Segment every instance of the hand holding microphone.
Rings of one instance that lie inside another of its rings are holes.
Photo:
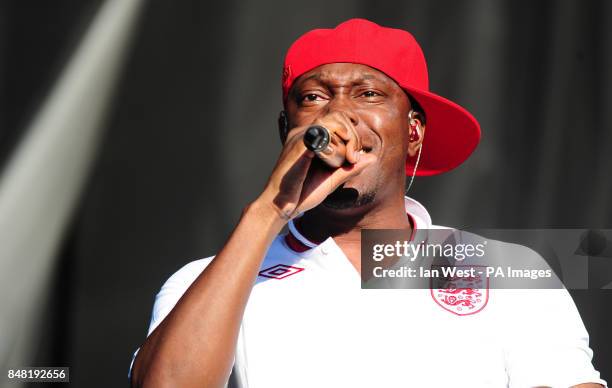
[[[377,159],[376,155],[368,152],[372,148],[368,146],[362,149],[361,137],[357,131],[358,117],[349,115],[343,112],[334,112],[288,132],[284,140],[281,152],[264,190],[257,200],[276,211],[283,219],[288,220],[319,205],[327,197],[341,185],[356,176],[375,163]],[[311,168],[314,156],[330,166],[330,168]],[[314,151],[308,153],[305,148]]]
[[[305,132],[303,138],[304,143],[307,148],[315,153],[317,157],[331,168],[338,168],[344,164],[347,159],[353,163],[358,162],[361,149],[361,143],[358,135],[354,131],[352,139],[345,143],[340,137],[323,126],[318,124],[312,124]],[[356,150],[352,155],[352,157],[347,155],[347,152],[354,152],[346,147],[351,140],[356,143]]]
[[[306,131],[303,138],[305,146],[316,154],[318,158],[324,162],[329,166],[333,168],[338,168],[346,161],[346,147],[344,143],[336,138],[332,142],[332,136],[329,131],[325,127],[318,125],[312,125]]]

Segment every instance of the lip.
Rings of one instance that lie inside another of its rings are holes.
[[[377,136],[373,133],[368,133],[366,134],[362,134],[361,137],[361,150],[363,150],[365,154],[366,153],[371,153],[375,152],[378,147],[379,143]]]
[[[368,130],[358,130],[358,135],[360,136],[361,144],[361,148],[363,151],[363,153],[375,153],[379,148],[380,142],[381,140],[377,132],[370,129]]]

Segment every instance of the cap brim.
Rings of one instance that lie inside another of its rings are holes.
[[[467,110],[453,102],[431,92],[409,87],[403,87],[404,90],[414,97],[424,110],[426,117],[426,128],[422,146],[421,156],[415,176],[429,176],[439,174],[450,170],[458,166],[468,158],[479,143],[481,135],[480,127],[477,121]],[[406,159],[406,175],[412,176],[417,156]]]

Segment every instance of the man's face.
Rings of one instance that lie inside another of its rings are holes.
[[[294,83],[287,100],[287,110],[290,128],[312,124],[316,120],[332,113],[343,112],[352,122],[361,139],[363,150],[376,156],[377,161],[341,186],[322,203],[325,207],[338,209],[355,208],[377,201],[381,201],[404,190],[405,178],[405,163],[408,146],[408,116],[410,109],[410,102],[404,91],[390,78],[383,73],[366,65],[347,63],[334,63],[320,66],[300,76]]]

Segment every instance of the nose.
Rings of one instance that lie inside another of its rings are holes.
[[[351,122],[355,128],[359,123],[359,117],[355,110],[350,96],[342,95],[338,95],[333,97],[326,107],[326,114],[339,113],[343,113]]]

